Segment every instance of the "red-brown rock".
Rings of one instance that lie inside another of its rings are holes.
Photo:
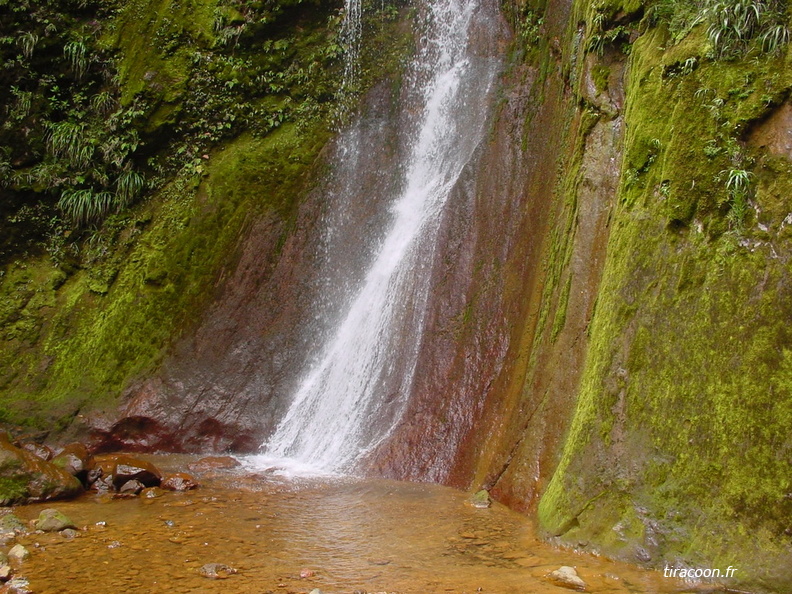
[[[166,475],[163,479],[160,486],[163,489],[174,491],[185,491],[197,488],[199,485],[191,475],[184,473],[174,473],[176,474]]]
[[[162,473],[154,464],[136,457],[124,454],[115,456],[115,464],[111,473],[114,486],[118,489],[126,482],[132,480],[137,480],[146,487],[159,486],[162,478]]]
[[[210,456],[201,459],[193,463],[188,465],[189,469],[198,472],[202,472],[214,470],[222,470],[235,468],[241,465],[239,461],[232,457],[228,456]]]
[[[94,461],[86,446],[79,442],[75,442],[68,445],[52,459],[52,463],[62,468],[86,484],[88,474],[94,467]]]

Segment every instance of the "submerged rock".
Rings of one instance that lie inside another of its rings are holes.
[[[586,589],[586,584],[579,576],[574,568],[569,566],[563,566],[552,572],[546,576],[549,580],[558,586],[582,591]]]
[[[202,576],[212,579],[224,579],[239,572],[236,569],[227,565],[219,563],[209,563],[202,566],[199,571]]]
[[[185,473],[177,473],[165,476],[162,481],[160,487],[167,490],[176,491],[185,491],[194,489],[199,486],[198,482],[190,475]]]
[[[0,518],[0,533],[7,533],[26,532],[26,528],[23,522],[14,514],[6,514]]]
[[[241,463],[236,459],[230,456],[210,456],[201,459],[187,466],[189,469],[198,472],[202,471],[219,470],[231,469],[241,466]]]
[[[38,518],[34,524],[35,529],[47,532],[56,532],[70,528],[75,530],[76,526],[71,519],[56,509],[45,509],[40,513]]]

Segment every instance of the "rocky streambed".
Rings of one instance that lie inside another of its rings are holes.
[[[0,509],[0,564],[8,568],[0,592],[71,593],[143,592],[304,593],[474,593],[561,592],[584,588],[590,592],[686,592],[708,590],[664,578],[662,574],[554,548],[536,539],[525,517],[495,503],[487,507],[466,493],[439,486],[380,480],[284,479],[271,472],[256,471],[232,459],[169,455],[137,457],[165,477],[180,475],[192,488],[176,490],[144,485],[136,495],[132,486],[122,493],[119,478],[71,500],[35,503]],[[99,458],[95,467],[108,466],[107,458]],[[56,518],[61,524],[41,524],[47,518]]]

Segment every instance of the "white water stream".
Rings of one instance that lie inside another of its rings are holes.
[[[432,0],[426,12],[421,45],[413,64],[410,96],[419,98],[420,112],[410,140],[409,156],[405,164],[393,164],[404,172],[401,193],[391,205],[391,224],[375,252],[358,293],[353,295],[339,325],[331,333],[315,363],[305,373],[286,413],[254,462],[257,466],[280,467],[292,473],[333,473],[354,470],[355,463],[383,441],[402,415],[410,393],[424,329],[436,238],[443,209],[464,167],[483,137],[492,83],[498,68],[494,61],[476,57],[471,50],[470,33],[480,7],[477,0]],[[348,11],[359,20],[359,6]],[[349,133],[350,149],[355,141]]]

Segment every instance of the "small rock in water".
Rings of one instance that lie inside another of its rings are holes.
[[[140,494],[143,498],[151,499],[160,497],[164,495],[165,491],[158,487],[150,487],[142,490]]]
[[[487,508],[491,506],[491,500],[489,494],[487,490],[482,489],[476,493],[472,496],[471,501],[474,507],[479,508]]]
[[[234,458],[229,456],[208,456],[210,457],[205,457],[193,463],[188,465],[189,469],[197,472],[214,470],[229,469],[241,466],[240,462]]]
[[[61,535],[65,538],[69,539],[73,539],[77,537],[79,534],[77,530],[69,528],[68,528],[61,531]]]
[[[199,486],[196,480],[191,475],[184,473],[175,473],[177,474],[168,475],[164,477],[160,486],[164,489],[175,491],[185,491],[197,488]]]
[[[563,566],[547,575],[547,577],[550,581],[559,586],[571,589],[580,590],[586,590],[586,583],[581,579],[574,568],[569,566]]]
[[[57,510],[50,508],[42,511],[34,524],[35,529],[47,532],[57,532],[69,528],[76,529],[76,525],[66,516]]]
[[[227,565],[219,563],[209,563],[202,566],[199,571],[202,576],[212,579],[224,579],[239,572],[236,569]]]
[[[20,577],[16,577],[7,582],[3,590],[3,594],[32,594],[32,592],[29,588],[29,583],[27,579]]]
[[[14,562],[18,564],[26,560],[30,557],[30,553],[22,544],[16,544],[8,553],[8,557],[9,561]]]
[[[305,568],[300,570],[300,578],[303,579],[310,578],[315,576],[315,571],[310,569]]]
[[[12,578],[13,573],[13,569],[7,564],[2,564],[4,565],[0,565],[0,582],[5,582]]]

